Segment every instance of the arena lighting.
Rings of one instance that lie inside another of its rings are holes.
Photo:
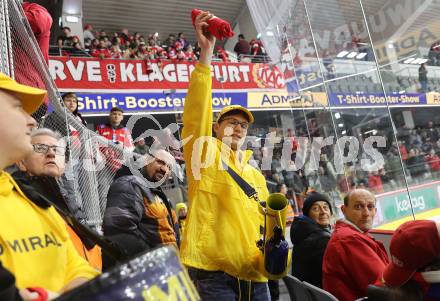
[[[417,58],[409,58],[402,62],[405,64],[421,65],[422,64],[427,62],[428,60],[429,59]]]
[[[350,51],[352,52],[346,51],[344,50],[337,54],[336,58],[342,58],[357,59],[359,60],[364,58],[364,57],[368,54],[364,52],[360,53],[356,51]]]
[[[340,123],[339,122],[338,127],[342,128],[344,125],[343,123]]]
[[[340,113],[338,112],[334,114],[334,115],[336,119],[340,119],[341,117]]]
[[[374,130],[370,130],[363,133],[366,135],[371,133],[372,135],[376,135],[377,134],[377,130],[376,129],[372,129]]]
[[[274,33],[271,31],[267,31],[266,34],[268,36],[274,36]]]
[[[346,133],[346,130],[344,130],[340,133],[343,135],[347,134]]]
[[[79,22],[79,18],[76,16],[71,15],[67,15],[66,17],[66,21],[70,23],[77,23]]]

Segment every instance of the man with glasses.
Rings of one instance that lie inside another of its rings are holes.
[[[258,268],[262,255],[256,244],[260,237],[260,228],[263,222],[263,216],[259,212],[258,204],[254,199],[248,197],[225,169],[225,167],[231,168],[256,190],[261,200],[266,200],[269,195],[264,176],[248,163],[253,152],[241,150],[250,125],[254,120],[253,115],[245,108],[238,105],[226,106],[218,115],[213,127],[211,64],[211,59],[216,39],[206,31],[207,21],[214,16],[207,12],[203,12],[195,20],[196,36],[201,49],[200,60],[192,73],[184,108],[183,121],[183,140],[187,140],[183,147],[188,183],[189,207],[181,248],[181,260],[189,269],[189,273],[198,290],[202,300],[269,300],[269,292],[266,278]],[[211,136],[214,129],[215,138]]]
[[[177,246],[178,238],[178,221],[172,209],[171,203],[158,185],[163,183],[169,176],[174,163],[174,159],[169,152],[163,149],[150,150],[151,153],[136,159],[147,163],[139,170],[139,174],[134,174],[125,166],[117,173],[107,195],[107,205],[104,216],[103,225],[104,235],[111,240],[129,257],[158,246],[169,244]],[[104,255],[103,260],[104,269],[111,267],[115,263]]]
[[[345,218],[337,222],[332,236],[328,244],[324,255],[323,264],[323,287],[341,301],[351,301],[366,296],[366,291],[369,284],[375,283],[389,261],[386,251],[382,243],[374,239],[368,232],[372,228],[377,209],[375,196],[369,191],[362,189],[356,189],[349,192],[344,199],[344,204],[341,208]]]
[[[29,153],[25,158],[16,164],[19,170],[12,175],[24,192],[28,192],[33,197],[32,200],[39,203],[44,207],[49,207],[49,204],[41,200],[40,195],[44,196],[62,210],[59,214],[65,219],[69,218],[64,213],[69,213],[82,223],[86,222],[85,215],[75,198],[75,192],[70,182],[66,180],[63,176],[65,169],[65,151],[66,153],[65,143],[60,134],[44,127],[33,131],[31,135],[31,141],[33,148],[33,152]],[[101,252],[98,246],[85,236],[82,233],[79,229],[67,228],[77,252],[94,267],[100,270],[102,266],[101,256]]]

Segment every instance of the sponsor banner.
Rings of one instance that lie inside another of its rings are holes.
[[[112,107],[119,107],[128,113],[141,112],[164,112],[183,111],[185,101],[186,93],[173,93],[169,94],[159,93],[77,93],[78,99],[78,110],[83,114],[108,113]],[[217,93],[213,92],[213,105],[214,109],[219,109],[225,106],[232,105],[238,105],[247,106],[247,93]]]
[[[314,107],[322,107],[328,105],[326,93],[321,92],[319,93],[301,93],[301,95],[297,93],[277,92],[248,92],[248,108],[291,108]]]
[[[415,214],[437,208],[440,206],[440,183],[436,181],[435,183],[424,185],[417,187],[410,187],[411,203],[408,197],[408,193],[404,190],[389,194],[385,194],[377,196],[377,200],[378,208],[381,213],[381,223],[387,223],[412,215],[411,204]]]
[[[427,102],[428,105],[440,105],[440,93],[436,92],[430,92],[426,94]]]
[[[169,61],[155,62],[149,62],[145,60],[125,60],[86,58],[51,57],[49,61],[49,71],[58,88],[64,90],[79,90],[86,91],[112,89],[133,90],[187,89],[191,72],[195,69],[195,62],[173,62]],[[214,89],[280,89],[285,87],[284,78],[281,72],[276,67],[265,64],[214,62],[211,69]]]
[[[426,104],[426,94],[417,93],[389,94],[386,96],[382,93],[329,93],[329,98],[330,106],[342,107],[359,106],[381,106],[392,105],[413,106]]]

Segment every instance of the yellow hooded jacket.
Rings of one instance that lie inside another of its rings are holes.
[[[17,288],[41,287],[51,291],[58,292],[73,279],[81,277],[91,279],[100,273],[91,267],[76,251],[66,229],[65,223],[53,207],[42,209],[28,199],[23,193],[8,173],[0,171],[0,260],[4,266],[15,275]]]
[[[256,246],[256,242],[260,237],[260,227],[263,222],[263,216],[259,211],[257,202],[253,199],[249,199],[235,181],[221,166],[221,158],[252,186],[256,189],[261,200],[265,200],[269,196],[265,179],[262,174],[248,163],[252,153],[251,151],[241,151],[239,156],[219,140],[212,137],[212,84],[210,67],[199,63],[192,73],[188,92],[185,102],[183,120],[184,155],[188,182],[189,208],[181,246],[181,259],[184,264],[191,267],[212,271],[223,271],[235,277],[245,280],[264,282],[268,280],[258,271],[258,263],[261,257],[261,252]],[[203,164],[208,167],[200,168]],[[205,140],[204,144],[198,143]]]

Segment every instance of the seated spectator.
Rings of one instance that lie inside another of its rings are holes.
[[[312,192],[306,197],[303,207],[303,215],[294,218],[290,231],[291,240],[293,245],[292,275],[303,281],[310,283],[318,287],[322,288],[322,264],[325,250],[330,239],[331,233],[330,219],[332,214],[331,202],[327,196],[317,192]]]
[[[182,46],[182,48],[187,48],[187,47],[189,44],[187,40],[185,39],[184,34],[185,33],[182,32],[178,33],[177,38],[177,42],[179,42]]]
[[[149,147],[146,143],[144,138],[139,138],[135,141],[134,145],[135,144],[134,152],[139,153],[137,154],[144,155],[148,153]]]
[[[25,158],[17,163],[19,170],[12,175],[14,179],[26,195],[32,196],[31,200],[40,204],[42,208],[47,208],[51,205],[38,197],[41,195],[52,202],[63,211],[58,212],[66,221],[69,217],[63,213],[68,212],[79,221],[85,223],[85,215],[75,198],[75,191],[69,187],[69,183],[62,177],[65,169],[65,142],[62,140],[61,135],[49,129],[43,129],[34,130],[31,135],[31,142],[34,148],[33,152],[28,154]],[[68,231],[78,253],[94,267],[100,271],[102,267],[101,258],[101,252],[98,246],[81,233],[79,229],[74,229],[68,226]]]
[[[117,173],[107,195],[107,205],[104,216],[103,225],[104,236],[113,241],[129,256],[162,245],[169,244],[177,246],[179,234],[177,217],[172,212],[172,205],[160,187],[154,188],[148,188],[145,179],[154,183],[162,181],[168,177],[175,161],[167,151],[162,149],[154,152],[154,154],[145,156],[137,160],[150,160],[140,171],[144,179],[128,172],[128,168],[124,167]],[[104,268],[110,267],[113,263],[104,256]]]
[[[237,54],[237,56],[244,55],[249,55],[250,53],[250,45],[248,41],[245,38],[243,34],[239,34],[238,38],[238,42],[236,44],[234,48],[234,50]]]
[[[18,288],[40,287],[52,292],[61,293],[80,285],[99,274],[87,262],[78,255],[68,235],[64,222],[53,207],[43,208],[29,199],[22,191],[10,175],[3,171],[0,174],[0,230],[0,244],[2,251],[1,259],[2,265],[15,275]],[[0,74],[0,100],[2,107],[0,114],[0,128],[2,139],[0,146],[0,169],[3,170],[7,166],[24,158],[28,152],[32,151],[30,131],[36,124],[29,114],[35,111],[41,104],[47,91],[20,85],[5,75]]]
[[[111,45],[110,51],[111,57],[115,59],[119,59],[123,57],[123,53],[121,49],[117,40],[116,40],[112,42],[112,47]]]
[[[93,51],[91,53],[92,56],[97,57],[102,59],[107,58],[111,58],[111,54],[108,48],[107,49],[106,41],[104,38],[100,38],[98,47]]]
[[[93,28],[92,25],[88,24],[86,25],[85,25],[83,34],[84,40],[84,45],[85,47],[89,47],[91,43],[95,38],[92,32],[93,32]]]
[[[370,173],[368,180],[368,186],[372,192],[376,194],[381,193],[383,192],[383,188],[381,176],[378,171],[374,171]]]
[[[365,296],[368,285],[373,284],[380,275],[385,267],[389,262],[386,251],[382,243],[377,241],[367,233],[372,227],[374,218],[376,214],[376,200],[373,194],[366,190],[362,189],[354,189],[348,193],[344,200],[344,204],[341,208],[345,218],[337,222],[332,236],[328,244],[324,255],[323,266],[323,288],[332,294],[341,301],[351,301]]]
[[[185,226],[185,222],[187,215],[187,206],[186,204],[182,202],[183,203],[177,203],[176,206],[176,213],[178,220],[180,233],[184,233],[183,232]]]
[[[394,232],[390,245],[390,251],[392,262],[388,264],[384,271],[381,279],[383,284],[391,288],[395,288],[392,295],[400,298],[391,299],[391,301],[403,300],[403,295],[407,301],[417,301],[440,300],[440,232],[439,234],[440,224],[433,221],[423,220],[405,222]]]
[[[229,56],[225,49],[224,50],[221,46],[217,46],[216,49],[216,54],[218,58],[222,59],[223,62],[229,62]]]
[[[59,37],[58,35],[57,42],[59,47],[72,47],[73,45],[72,37],[71,34],[71,30],[68,26],[62,28],[62,33]]]
[[[429,154],[425,156],[425,158],[426,162],[430,165],[431,171],[438,172],[440,171],[440,157],[436,154],[435,149],[432,148],[429,153]]]
[[[192,45],[188,45],[185,51],[186,60],[189,61],[193,61],[193,62],[197,61],[197,58],[193,50],[193,49]]]

